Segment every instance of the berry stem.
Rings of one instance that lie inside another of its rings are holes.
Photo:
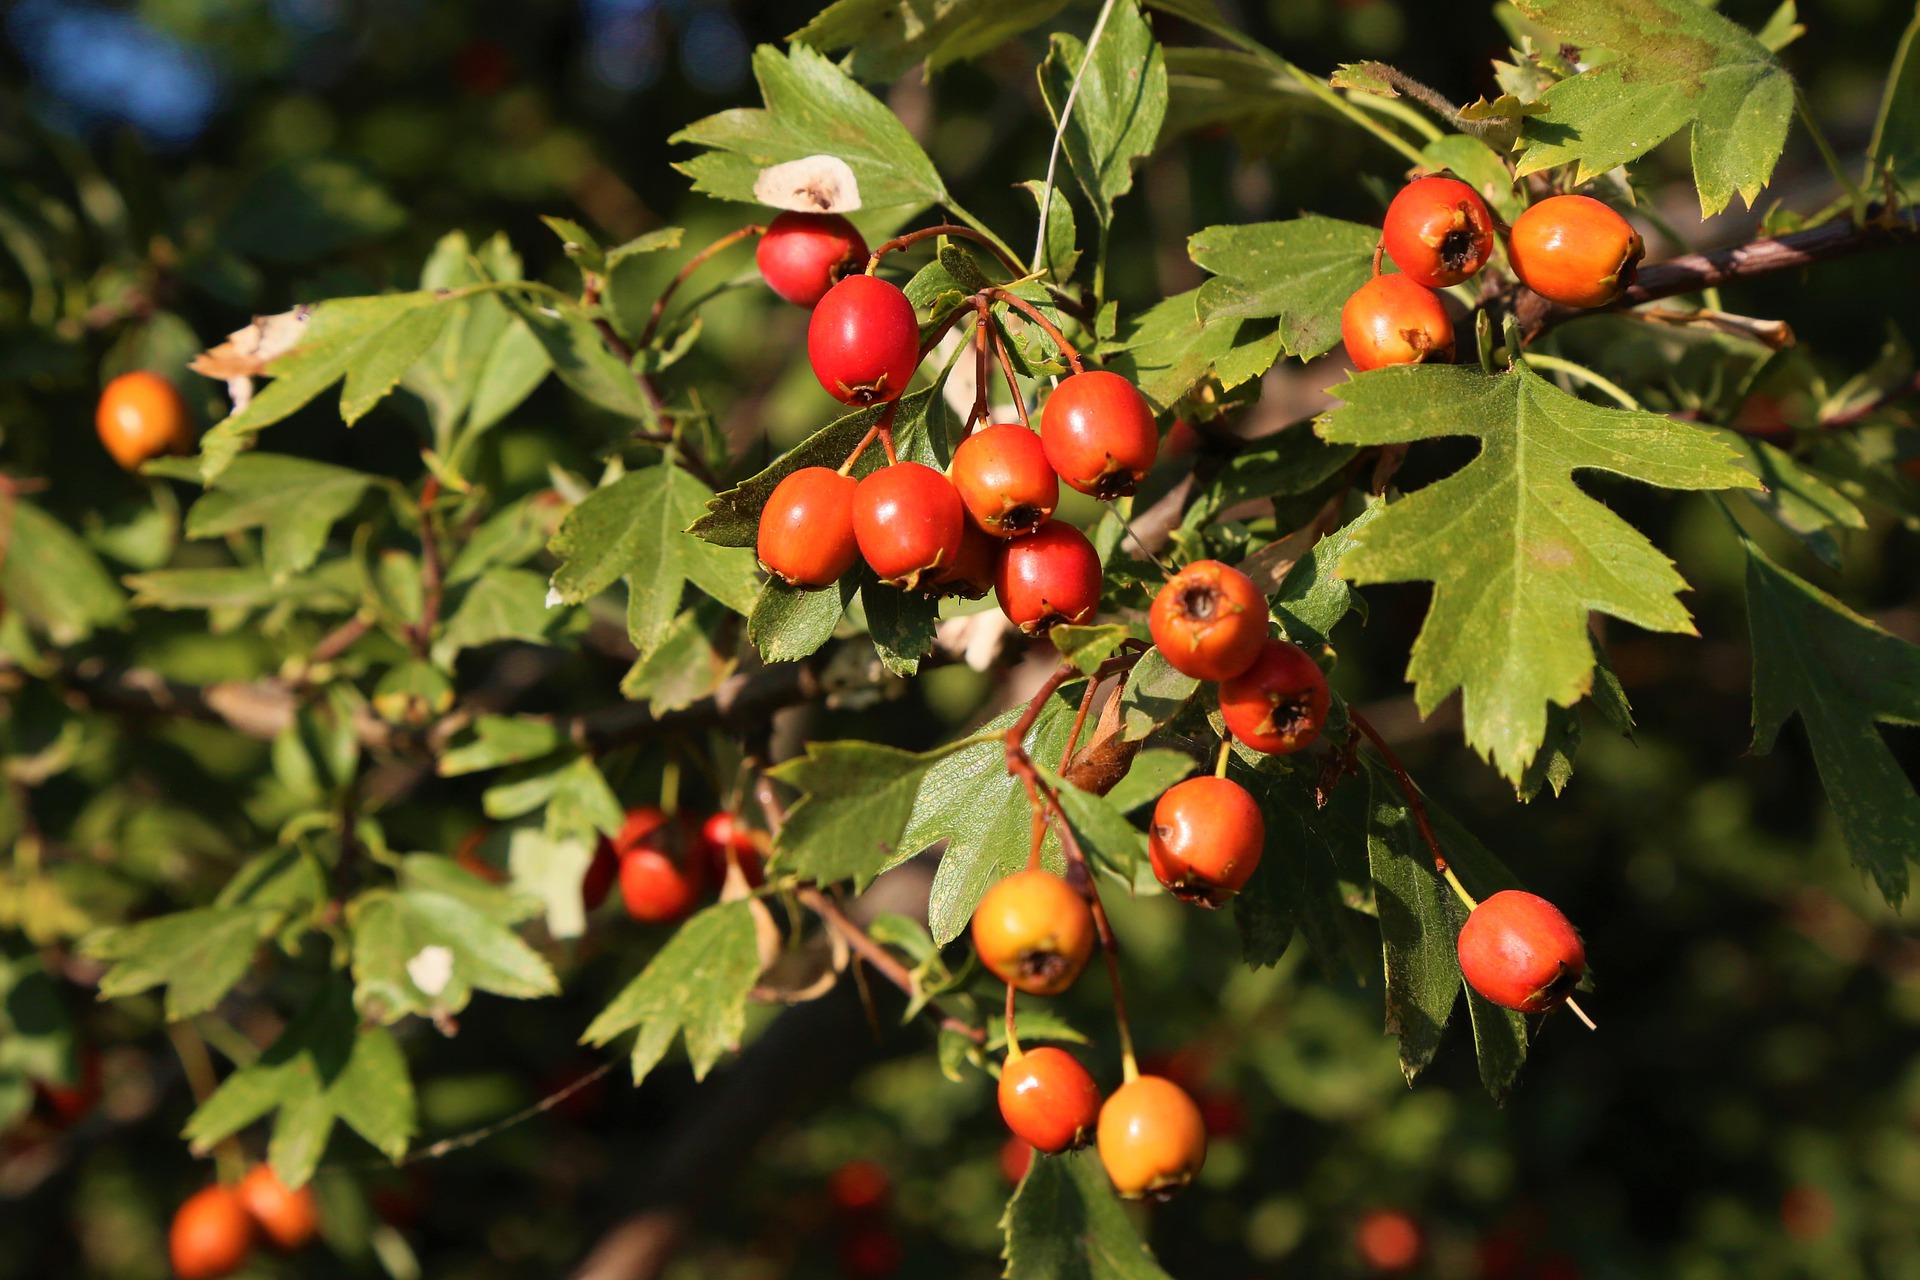
[[[196,1103],[203,1106],[218,1088],[218,1082],[207,1046],[197,1027],[189,1019],[167,1023],[167,1032],[179,1059]],[[227,1184],[236,1183],[245,1172],[247,1161],[237,1138],[230,1135],[215,1144],[213,1149],[219,1180]]]
[[[990,305],[983,299],[975,298],[976,321],[975,328],[976,361],[975,366],[976,387],[973,406],[962,432],[963,436],[971,433],[977,424],[990,421],[990,383],[991,371],[990,332],[991,328]]]
[[[681,285],[700,267],[719,253],[744,240],[764,233],[765,227],[758,224],[749,224],[720,237],[689,259],[669,282],[654,303],[638,340],[639,347],[650,345],[668,304]]]
[[[1370,722],[1350,705],[1347,713],[1352,723],[1377,749],[1395,776],[1415,820],[1419,833],[1431,852],[1436,873],[1446,877],[1470,908],[1476,904],[1456,880],[1430,823],[1424,802],[1416,786],[1397,756]]]
[[[1223,779],[1227,778],[1231,751],[1232,736],[1230,731],[1223,728],[1220,747],[1214,773],[1215,778]]]
[[[1022,425],[1031,427],[1024,393],[1018,384],[1010,353],[1001,338],[997,326],[992,320],[990,307],[987,312],[987,323],[991,331],[990,341],[1003,373],[1010,394]]]
[[[873,250],[866,268],[866,274],[874,274],[882,257],[888,253],[903,249],[928,238],[939,236],[958,236],[970,239],[986,247],[999,262],[1016,278],[1028,275],[1026,269],[1002,246],[989,237],[969,227],[956,224],[943,224],[900,235],[882,244]]]
[[[1005,1008],[1006,1060],[1009,1064],[1016,1061],[1023,1053],[1018,1041],[1016,1030],[1016,991],[1010,982],[1006,987]]]
[[[1377,278],[1381,273],[1384,251],[1384,236],[1377,239],[1372,253],[1371,264],[1371,275]]]
[[[1032,304],[1005,289],[998,286],[990,286],[982,292],[992,299],[1001,302],[1018,310],[1044,330],[1057,348],[1067,359],[1074,373],[1084,372],[1082,360],[1077,350],[1064,336],[1057,327]]]
[[[1465,888],[1451,867],[1447,866],[1442,869],[1442,874],[1446,881],[1470,913],[1478,907],[1479,903]]]
[[[1573,998],[1569,997],[1563,1001],[1563,1006],[1572,1011],[1575,1015],[1586,1027],[1590,1031],[1597,1031],[1597,1025]]]
[[[894,460],[891,439],[891,428],[896,402],[889,402],[874,424],[856,445],[838,470],[838,475],[847,476],[870,444],[884,432],[886,436],[885,446],[890,462]]]

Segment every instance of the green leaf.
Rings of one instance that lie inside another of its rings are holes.
[[[759,473],[706,501],[706,512],[693,522],[688,531],[709,543],[726,547],[755,548],[760,514],[772,492],[787,475],[813,465],[837,470],[871,427],[882,418],[886,405],[857,410],[841,417],[802,441]],[[902,433],[913,424],[925,421],[929,414],[945,412],[937,388],[930,387],[906,393],[896,403],[895,428],[897,446]],[[861,479],[885,462],[881,452],[869,448],[849,474]]]
[[[536,900],[544,910],[546,928],[555,938],[568,939],[581,937],[587,925],[582,885],[594,855],[595,834],[558,837],[538,827],[521,825],[507,833],[507,863],[515,890]]]
[[[1003,736],[1025,708],[1005,712],[982,726],[976,737],[985,739],[943,757],[926,773],[913,800],[912,815],[898,844],[910,854],[946,840],[930,893],[929,930],[942,947],[963,933],[980,898],[995,882],[1025,867],[1031,841],[1030,808],[1024,786],[1007,775]],[[1035,761],[1056,762],[1062,753],[1078,702],[1057,694],[1041,712],[1024,743]],[[1062,871],[1065,862],[1051,835],[1043,855],[1049,868]]]
[[[649,426],[656,421],[655,410],[627,365],[610,350],[588,313],[575,304],[546,299],[539,303],[512,293],[501,293],[500,298],[543,347],[554,372],[577,394],[597,406]]]
[[[362,895],[349,908],[356,1007],[367,1017],[389,1025],[412,1013],[429,1018],[455,1014],[465,1008],[475,989],[523,1000],[557,993],[559,984],[547,963],[502,922],[456,896],[423,888],[400,891],[374,890]]]
[[[446,750],[438,757],[437,770],[442,777],[454,777],[536,759],[560,748],[565,741],[551,721],[524,717],[481,715],[473,723],[471,740]]]
[[[918,671],[919,659],[932,651],[938,614],[938,601],[925,593],[904,591],[862,576],[864,580],[860,589],[863,608],[876,651],[887,669],[896,675],[909,676]]]
[[[5,554],[0,556],[0,600],[58,646],[71,645],[87,638],[97,628],[117,625],[125,618],[126,598],[90,548],[57,520],[32,503],[15,495],[0,499],[0,531],[7,533]]]
[[[642,1082],[663,1057],[677,1034],[683,1032],[695,1079],[703,1079],[722,1054],[737,1047],[745,1027],[745,1001],[760,971],[754,921],[745,900],[710,905],[683,924],[638,977],[629,983],[585,1030],[582,1042],[601,1047],[630,1029],[640,1030],[631,1054],[634,1083]]]
[[[712,498],[712,492],[683,469],[665,462],[628,474],[598,490],[567,514],[549,548],[562,562],[551,578],[555,596],[569,603],[584,603],[624,576],[629,586],[628,626],[631,639],[643,655],[659,642],[680,610],[684,586],[689,579],[725,603],[744,605],[749,601],[753,566],[749,553],[712,545],[686,532]]]
[[[398,385],[402,377],[435,343],[454,311],[450,305],[414,308],[401,313],[361,345],[347,364],[340,410],[345,425],[352,426]]]
[[[1368,877],[1369,777],[1346,778],[1335,788],[1324,810],[1317,803],[1310,778],[1297,772],[1237,775],[1260,805],[1267,833],[1262,859],[1248,883],[1233,901],[1244,961],[1253,968],[1276,964],[1298,930],[1329,979],[1348,973],[1367,981],[1378,939],[1371,921],[1355,910]]]
[[[164,570],[127,576],[123,581],[134,591],[134,605],[176,609],[241,610],[291,603],[316,612],[348,612],[357,606],[360,593],[350,562],[338,560],[278,582],[262,568],[237,566],[226,568]]]
[[[1593,469],[1677,490],[1751,487],[1757,483],[1712,433],[1653,414],[1602,407],[1571,396],[1521,366],[1492,377],[1468,367],[1432,365],[1379,370],[1356,377],[1338,389],[1347,402],[1320,422],[1321,435],[1336,442],[1367,446],[1472,434],[1483,443],[1479,455],[1459,471],[1391,505],[1365,528],[1341,560],[1341,575],[1355,584],[1432,580],[1433,601],[1407,668],[1423,716],[1459,689],[1466,740],[1517,783],[1545,737],[1548,703],[1571,707],[1591,686],[1594,658],[1587,636],[1588,612],[1598,610],[1651,630],[1693,633],[1691,618],[1676,597],[1686,583],[1649,540],[1574,483],[1573,472]]]
[[[669,142],[697,144],[710,150],[674,167],[692,178],[695,190],[723,199],[759,203],[754,187],[766,167],[825,154],[848,164],[858,184],[859,208],[947,203],[947,191],[931,161],[893,113],[826,57],[804,44],[794,44],[786,54],[767,44],[754,51],[753,67],[766,107],[727,110],[695,122],[672,136]]]
[[[1062,108],[1077,75],[1080,86],[1061,141],[1070,166],[1103,227],[1111,223],[1114,202],[1132,188],[1134,162],[1152,152],[1166,111],[1167,87],[1165,57],[1144,16],[1134,4],[1116,4],[1084,70],[1085,46],[1071,34],[1054,33],[1048,56],[1039,69],[1040,86],[1051,117],[1058,127]]]
[[[1754,750],[1769,753],[1786,719],[1798,713],[1811,746],[1817,769],[1855,864],[1872,876],[1883,896],[1896,908],[1904,901],[1911,881],[1907,863],[1920,849],[1920,798],[1875,723],[1920,724],[1920,650],[1874,625],[1831,596],[1769,561],[1753,543],[1747,541],[1746,591],[1753,648]]]
[[[1009,1203],[1001,1223],[1005,1236],[1006,1280],[1171,1280],[1154,1259],[1113,1188],[1095,1152],[1084,1150],[1056,1156],[1035,1155],[1027,1174]]]
[[[1046,184],[1036,179],[1018,184],[1035,198],[1037,208],[1046,208],[1047,227],[1038,268],[1045,271],[1047,279],[1054,284],[1064,284],[1070,280],[1080,257],[1075,222],[1070,200],[1056,188],[1054,198],[1049,202],[1045,200]]]
[[[262,529],[262,558],[267,571],[277,580],[309,568],[318,558],[333,524],[350,513],[376,478],[352,469],[285,455],[254,453],[239,457],[215,479],[186,515],[186,533],[191,539],[213,538],[252,528]]]
[[[1063,810],[1076,838],[1093,863],[1106,869],[1124,884],[1132,886],[1138,865],[1147,857],[1148,843],[1146,834],[1127,820],[1123,811],[1104,798],[1078,788],[1040,764],[1042,775],[1055,787]]]
[[[606,268],[609,273],[627,259],[642,255],[680,248],[686,229],[675,226],[667,226],[644,233],[606,252]]]
[[[1371,277],[1371,257],[1380,234],[1378,228],[1312,215],[1286,221],[1208,227],[1189,238],[1188,252],[1193,261],[1216,276],[1200,287],[1197,302],[1198,320],[1203,324],[1224,320],[1277,319],[1280,339],[1287,353],[1306,361],[1326,353],[1340,343],[1340,315],[1348,297]]]
[[[561,240],[563,252],[585,272],[604,274],[607,268],[605,254],[595,237],[576,221],[556,216],[542,215],[540,220]]]
[[[1128,626],[1118,623],[1081,626],[1063,625],[1052,628],[1048,637],[1064,657],[1085,675],[1090,675],[1118,651],[1131,634]]]
[[[283,912],[272,906],[244,905],[184,911],[89,935],[83,943],[84,954],[111,964],[98,985],[102,998],[118,998],[165,985],[167,1019],[180,1020],[212,1009],[246,975],[263,940],[279,928]]]
[[[1384,953],[1386,1030],[1400,1041],[1400,1067],[1409,1083],[1431,1062],[1462,985],[1455,940],[1466,918],[1465,908],[1434,870],[1431,854],[1417,832],[1406,800],[1389,776],[1369,760],[1372,798],[1368,828],[1369,859]]]
[[[263,371],[273,379],[245,405],[202,436],[200,466],[203,479],[210,483],[244,450],[261,430],[290,416],[348,373],[350,368],[374,360],[389,328],[415,310],[443,306],[442,296],[430,290],[409,293],[333,299],[303,309],[307,316],[297,345],[271,361]],[[365,374],[360,383],[364,396]]]
[[[524,569],[502,568],[485,571],[462,595],[433,648],[434,661],[445,668],[461,651],[509,639],[536,643],[544,642],[554,625],[564,617],[564,612],[552,610],[546,605],[547,584],[539,575]]]
[[[1336,477],[1359,452],[1351,447],[1330,445],[1320,439],[1306,423],[1295,423],[1237,452],[1196,492],[1182,523],[1188,528],[1197,528],[1229,507],[1251,500],[1312,493]]]
[[[75,1051],[72,1020],[62,1002],[61,994],[37,953],[13,956],[0,952],[0,1089],[8,1080],[41,1082],[71,1086],[80,1083],[80,1070]],[[0,1133],[11,1127],[6,1107],[0,1103]]]
[[[1200,687],[1201,682],[1174,669],[1156,649],[1144,654],[1128,675],[1122,694],[1123,739],[1127,741],[1140,741],[1170,722],[1185,709]]]
[[[1493,149],[1477,138],[1461,134],[1450,134],[1425,144],[1420,151],[1423,157],[1434,169],[1445,169],[1474,188],[1501,219],[1511,224],[1526,208],[1524,195],[1517,189],[1505,162]]]
[[[1229,390],[1260,375],[1280,357],[1283,347],[1276,321],[1268,319],[1212,323],[1202,322],[1197,310],[1199,290],[1191,290],[1160,301],[1133,321],[1122,340],[1104,353],[1109,368],[1133,380],[1157,411],[1165,412],[1207,377],[1215,377]]]
[[[1722,212],[1736,191],[1750,208],[1770,177],[1783,148],[1795,103],[1795,85],[1765,44],[1727,18],[1691,0],[1515,0],[1519,11],[1581,49],[1596,66],[1548,88],[1541,98],[1549,110],[1525,121],[1518,177],[1568,163],[1577,164],[1575,181],[1582,183],[1643,156],[1680,129],[1691,126],[1692,165],[1703,218]],[[1596,47],[1616,56],[1604,60],[1591,52]]]
[[[1185,752],[1161,748],[1138,751],[1123,778],[1107,793],[1106,801],[1124,815],[1156,801],[1162,793],[1196,769],[1198,763]]]
[[[304,1184],[314,1171],[335,1119],[343,1121],[390,1159],[399,1160],[417,1129],[415,1098],[403,1055],[391,1033],[380,1027],[359,1028],[348,984],[330,981],[300,1012],[259,1059],[231,1074],[188,1120],[184,1134],[198,1155],[267,1114],[280,1112],[270,1153],[276,1172],[291,1188]]]
[[[554,366],[546,345],[524,321],[516,317],[499,334],[479,376],[468,411],[467,434],[469,438],[489,429],[512,413],[542,382]]]
[[[795,588],[774,577],[765,583],[748,619],[748,637],[766,662],[795,661],[813,654],[831,638],[858,584],[858,575],[850,574],[833,586],[816,589]]]
[[[775,840],[776,867],[819,882],[853,881],[858,892],[882,872],[914,855],[922,845],[906,845],[904,838],[921,786],[932,768],[968,745],[964,741],[919,754],[865,741],[808,742],[805,755],[776,766],[771,775],[803,792]]]
[[[850,68],[853,74],[870,81],[890,82],[923,62],[929,73],[951,63],[971,59],[996,48],[1017,35],[1052,18],[1065,6],[1065,0],[939,0],[931,5],[922,0],[835,0],[787,39],[827,52],[851,50]]]
[[[1719,433],[1736,452],[1742,465],[1766,486],[1742,496],[1798,538],[1816,556],[1831,569],[1840,569],[1840,547],[1831,530],[1866,528],[1865,516],[1847,497],[1816,472],[1772,444],[1738,432],[1724,430]]]
[[[736,653],[740,625],[713,601],[700,601],[677,617],[652,651],[637,660],[620,684],[623,697],[645,702],[655,716],[681,709],[715,693],[739,665]]]
[[[1326,644],[1332,631],[1360,601],[1340,571],[1342,561],[1357,543],[1358,535],[1386,509],[1385,503],[1371,500],[1365,509],[1348,524],[1330,534],[1325,535],[1288,571],[1272,601],[1271,608],[1288,639],[1305,646]]]
[[[1887,165],[1911,197],[1920,191],[1920,6],[1897,46],[1867,154],[1875,165]]]

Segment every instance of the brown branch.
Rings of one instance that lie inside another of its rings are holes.
[[[1426,809],[1417,787],[1397,756],[1370,722],[1355,709],[1349,705],[1348,715],[1351,722],[1373,744],[1395,776],[1398,784],[1404,795],[1421,836],[1431,852],[1436,873],[1445,876],[1449,870],[1449,864],[1430,824]]]
[[[884,255],[910,246],[920,241],[937,236],[958,236],[972,240],[983,246],[1017,279],[1028,274],[1026,268],[1002,248],[980,233],[968,227],[954,224],[943,224],[903,234],[878,246],[872,252],[866,269],[868,274],[873,273]]]
[[[795,891],[797,899],[844,939],[852,950],[872,969],[910,998],[915,994],[916,984],[911,972],[881,944],[842,912],[833,899],[816,887],[803,885]],[[976,1044],[984,1044],[986,1032],[950,1014],[940,1013],[939,1024],[941,1028],[964,1036]]]
[[[433,507],[440,490],[438,475],[429,475],[424,484],[418,505],[421,524],[420,537],[422,548],[422,615],[414,631],[414,648],[417,655],[423,658],[427,656],[434,628],[438,625],[443,596],[444,568],[434,523]]]
[[[651,344],[668,303],[677,291],[692,274],[713,257],[741,241],[764,233],[765,228],[758,224],[749,224],[720,237],[690,258],[669,282],[653,305],[639,338],[639,346],[643,348]]]
[[[1078,351],[1037,307],[1007,290],[995,285],[981,291],[990,298],[1003,303],[1016,309],[1041,328],[1065,357],[1076,374],[1084,371],[1081,357]]]

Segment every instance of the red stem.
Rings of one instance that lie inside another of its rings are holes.
[[[681,285],[700,267],[716,255],[745,239],[765,233],[765,228],[758,224],[749,224],[720,237],[690,258],[668,284],[653,305],[639,339],[639,346],[644,347],[650,345],[668,304]]]
[[[1032,304],[1003,288],[990,286],[982,292],[994,300],[1013,307],[1042,328],[1067,360],[1076,374],[1084,371],[1081,358],[1077,350],[1052,323]]]
[[[988,249],[1015,278],[1027,275],[1026,268],[1004,250],[980,233],[968,227],[952,224],[943,224],[903,234],[882,244],[872,251],[866,271],[872,275],[884,255],[907,247],[926,239],[943,235],[958,236],[972,240]]]

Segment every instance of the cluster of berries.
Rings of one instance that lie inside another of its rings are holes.
[[[1479,272],[1492,253],[1497,225],[1481,196],[1468,184],[1447,176],[1428,176],[1409,183],[1391,201],[1383,223],[1381,246],[1399,273],[1375,275],[1349,298],[1342,311],[1342,337],[1349,360],[1360,372],[1394,364],[1453,361],[1455,342],[1453,325],[1437,290],[1461,283]],[[1640,237],[1617,211],[1586,195],[1558,195],[1529,206],[1506,232],[1508,261],[1523,284],[1547,300],[1570,307],[1589,308],[1611,304],[1631,282],[1644,249]]]
[[[306,1245],[318,1231],[319,1214],[311,1186],[289,1191],[268,1165],[254,1165],[235,1186],[218,1183],[201,1189],[180,1205],[172,1221],[169,1238],[171,1261],[179,1280],[216,1280],[240,1270],[250,1255],[258,1235],[279,1251],[291,1252]]]
[[[707,889],[724,883],[731,867],[737,867],[751,888],[763,883],[767,839],[729,812],[718,812],[697,823],[688,814],[670,815],[654,805],[630,809],[618,834],[611,840],[602,837],[583,882],[583,896],[588,912],[597,908],[617,881],[625,909],[631,918],[644,923],[672,923],[690,915]]]
[[[838,469],[810,466],[783,477],[762,510],[757,538],[759,561],[770,574],[801,588],[828,587],[863,558],[880,581],[908,590],[978,599],[992,589],[1006,615],[1028,635],[1041,635],[1058,623],[1084,623],[1098,608],[1102,578],[1097,552],[1079,529],[1053,518],[1061,482],[1104,501],[1131,494],[1155,462],[1159,438],[1152,410],[1134,386],[1115,373],[1079,371],[1062,380],[1045,405],[1038,434],[1022,422],[984,425],[959,443],[947,474],[918,462],[892,460],[857,482],[850,473],[859,451]],[[822,386],[843,403],[862,407],[890,403],[904,391],[921,359],[919,318],[900,288],[871,274],[838,275],[866,254],[857,230],[836,215],[782,214],[761,237],[757,258],[762,274],[779,296],[812,308],[808,338],[809,363]]]

